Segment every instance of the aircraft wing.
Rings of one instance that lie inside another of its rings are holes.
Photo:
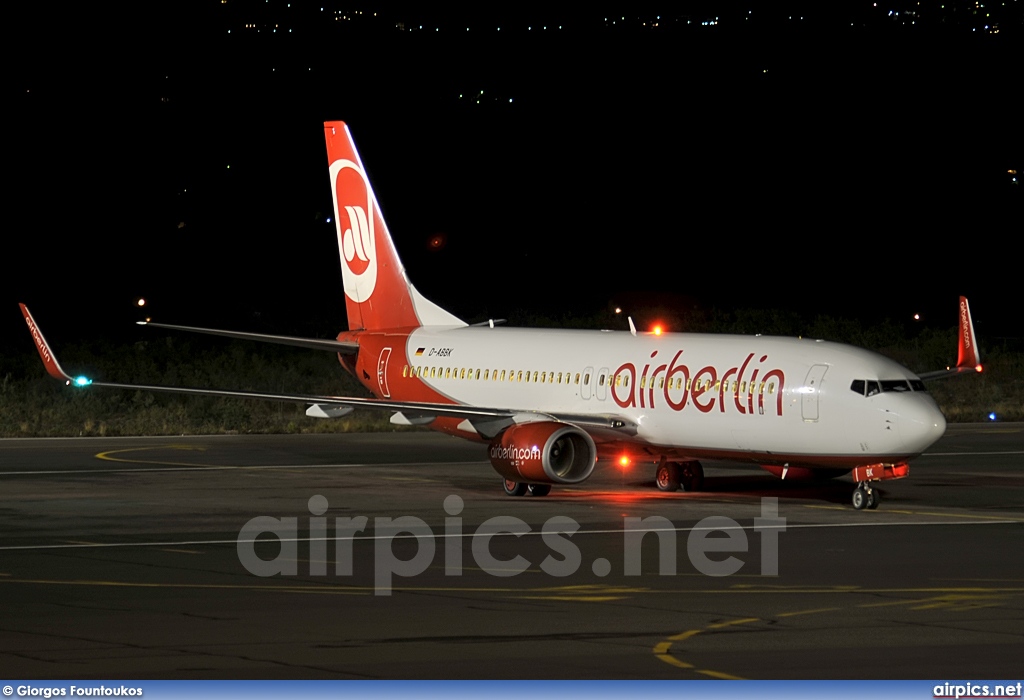
[[[981,372],[980,353],[978,349],[971,315],[967,298],[961,295],[959,302],[958,327],[958,361],[956,367],[948,367],[942,370],[932,371],[919,374],[919,378],[926,381],[948,377],[967,372]]]
[[[499,408],[369,398],[268,393],[153,385],[130,384],[96,381],[83,376],[73,377],[63,369],[25,304],[19,304],[45,368],[50,375],[69,386],[82,388],[90,386],[192,395],[243,398],[307,404],[316,411],[310,415],[327,416],[331,415],[326,409],[338,408],[351,410],[356,408],[392,411],[402,415],[401,423],[414,424],[440,417],[461,418],[469,421],[483,437],[492,437],[511,424],[549,419],[575,424],[585,430],[635,432],[636,424],[615,415],[557,414]],[[342,352],[359,349],[357,343],[274,336],[161,324],[148,324],[159,327],[207,333],[245,339],[260,340]]]
[[[294,346],[327,351],[346,353],[358,351],[358,343],[354,341],[342,341],[326,339],[319,339],[272,335],[235,331],[194,327],[151,322],[147,321],[141,321],[137,324],[175,330],[221,336],[239,339]],[[23,314],[27,314],[27,308],[21,303]]]

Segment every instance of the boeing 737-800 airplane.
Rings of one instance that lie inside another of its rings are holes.
[[[920,377],[879,354],[851,346],[817,340],[758,336],[525,329],[467,324],[421,296],[407,278],[345,123],[327,122],[325,132],[349,327],[333,340],[273,336],[152,323],[148,325],[331,351],[375,398],[356,398],[268,394],[163,386],[125,385],[72,377],[63,371],[26,306],[21,309],[48,372],[72,386],[98,386],[307,403],[307,414],[330,419],[361,408],[392,411],[392,423],[425,426],[487,445],[490,460],[509,495],[547,495],[552,485],[580,483],[589,478],[599,458],[646,461],[656,465],[656,484],[663,491],[699,489],[704,478],[700,459],[730,459],[756,464],[784,479],[853,474],[855,508],[875,508],[880,500],[874,482],[907,476],[907,462],[933,444],[945,431],[945,419],[921,380],[981,369],[967,299],[961,298],[958,366]]]

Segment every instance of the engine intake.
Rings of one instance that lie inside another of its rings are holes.
[[[585,480],[592,474],[597,458],[595,443],[587,433],[574,426],[563,423],[545,421],[512,425],[491,442],[489,453],[492,466],[503,478],[525,483],[556,484],[576,484]]]

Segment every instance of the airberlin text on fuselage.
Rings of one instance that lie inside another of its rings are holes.
[[[684,350],[678,350],[669,363],[657,363],[658,350],[651,353],[651,361],[645,364],[639,374],[634,363],[625,363],[615,370],[611,389],[612,397],[619,406],[625,408],[655,408],[658,401],[663,400],[668,407],[675,411],[681,411],[691,402],[698,411],[709,413],[717,407],[720,412],[733,411],[743,414],[765,414],[764,394],[769,393],[769,412],[771,408],[771,398],[775,398],[775,415],[782,416],[785,374],[781,369],[765,367],[769,355],[763,355],[754,363],[755,353],[749,353],[743,361],[723,372],[714,366],[708,365],[694,371],[681,360]]]

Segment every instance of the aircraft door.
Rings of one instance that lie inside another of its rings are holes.
[[[377,380],[381,393],[384,398],[390,398],[390,394],[387,381],[387,367],[392,351],[392,347],[386,347],[382,349],[378,362],[377,373]]]
[[[602,401],[606,400],[608,393],[608,386],[611,374],[607,367],[599,370],[596,377],[597,384],[595,389],[597,398]]]
[[[583,371],[581,378],[580,394],[583,399],[588,400],[591,398],[591,382],[593,379],[594,372],[592,367],[586,367]]]
[[[817,364],[812,366],[807,375],[801,390],[801,394],[802,398],[801,405],[802,416],[804,421],[817,421],[819,417],[819,411],[818,400],[824,376],[828,369],[828,365]]]

